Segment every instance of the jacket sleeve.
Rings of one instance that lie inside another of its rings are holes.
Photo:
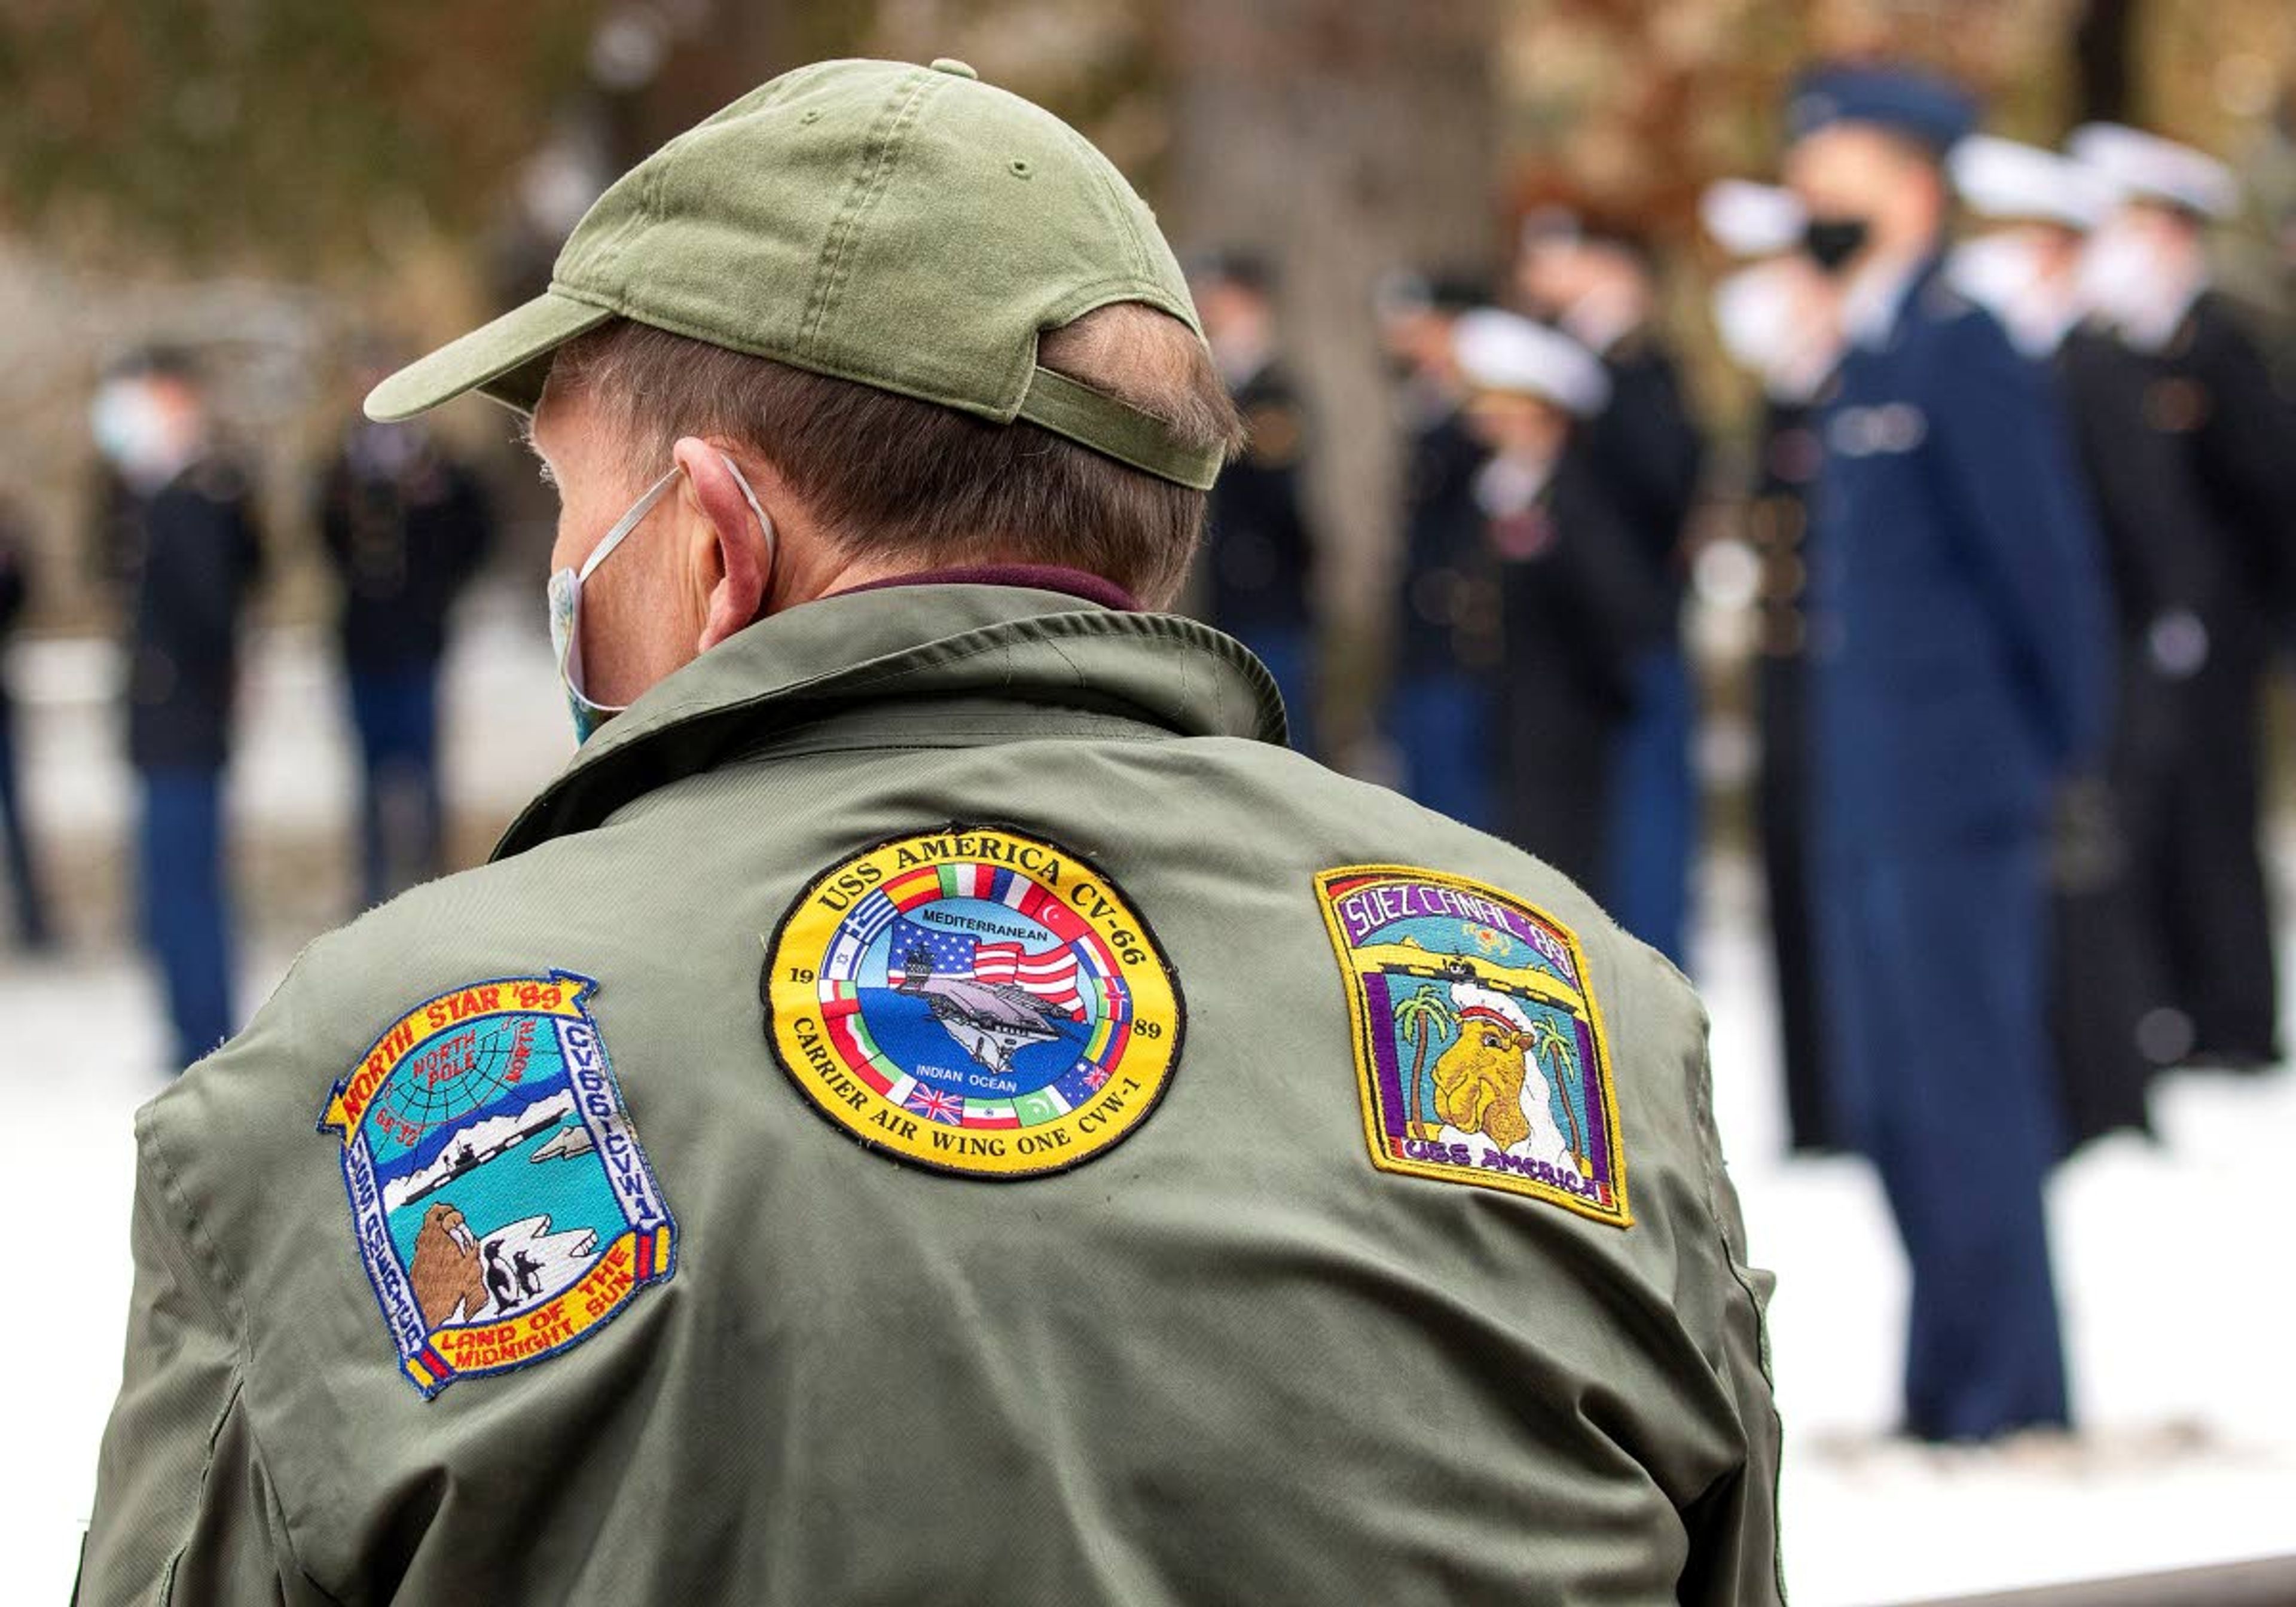
[[[2100,755],[2110,719],[2112,635],[2103,553],[2046,372],[2017,354],[1990,316],[1971,312],[1946,324],[1935,382],[1923,400],[1953,528],[1993,608],[2007,649],[2028,686],[2044,742],[2062,770],[2079,768]]]
[[[131,1234],[135,1271],[122,1385],[99,1451],[97,1494],[73,1601],[76,1607],[111,1607],[114,1603],[261,1603],[290,1601],[275,1541],[283,1531],[242,1402],[242,1349],[195,1250],[154,1139],[148,1108],[138,1121],[139,1159]]]
[[[1683,1514],[1692,1553],[1677,1597],[1690,1607],[1778,1607],[1785,1599],[1778,1512],[1783,1430],[1773,1393],[1766,1314],[1775,1279],[1751,1267],[1741,1205],[1722,1162],[1719,1136],[1712,1115],[1710,1053],[1701,1052],[1698,1081],[1691,1101],[1703,1131],[1708,1202],[1734,1295],[1720,1308],[1720,1379],[1733,1398],[1744,1447],[1744,1459],[1734,1472],[1716,1482]]]

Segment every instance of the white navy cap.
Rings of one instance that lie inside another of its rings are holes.
[[[1796,196],[1783,187],[1733,177],[1714,181],[1702,193],[1698,208],[1702,223],[1710,236],[1735,258],[1751,258],[1775,255],[1798,245],[1807,225],[1807,212]]]
[[[1455,350],[1464,376],[1476,389],[1535,396],[1584,417],[1598,411],[1609,398],[1610,384],[1599,360],[1577,341],[1557,331],[1515,314],[1483,307],[1461,316],[1454,328]]]
[[[2168,203],[2205,217],[2222,218],[2236,213],[2240,204],[2240,185],[2231,168],[2198,150],[2125,125],[2095,122],[2075,130],[2067,145],[2071,157],[2098,172],[2126,197]]]
[[[1988,135],[1972,135],[1958,143],[1948,156],[1948,169],[1957,193],[1971,211],[1984,218],[2045,221],[2085,233],[2103,222],[2119,196],[2116,187],[2096,166],[2037,146]]]

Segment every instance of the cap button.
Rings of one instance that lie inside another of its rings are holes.
[[[979,76],[975,69],[963,61],[947,57],[941,57],[932,61],[930,64],[931,70],[968,79],[977,80]]]

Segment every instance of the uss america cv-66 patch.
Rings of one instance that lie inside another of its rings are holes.
[[[1628,1226],[1624,1153],[1600,1015],[1575,936],[1554,919],[1494,888],[1438,872],[1405,866],[1359,865],[1318,874],[1316,890],[1347,984],[1365,1132],[1374,1165],[1385,1171],[1471,1184],[1547,1200],[1601,1222]]]
[[[359,1250],[406,1378],[428,1399],[458,1377],[504,1372],[542,1360],[583,1340],[627,1307],[640,1289],[673,1275],[676,1231],[626,1112],[598,1029],[584,1005],[596,985],[587,978],[555,971],[472,982],[417,1004],[388,1029],[332,1093],[317,1130],[338,1136]]]
[[[1177,980],[1146,923],[1111,881],[1073,852],[1041,839],[988,826],[959,826],[895,839],[829,868],[800,897],[768,947],[759,983],[767,1039],[786,1072],[821,1114],[861,1144],[921,1167],[973,1177],[1015,1179],[1061,1171],[1102,1154],[1139,1127],[1166,1090],[1178,1057],[1185,1016]]]

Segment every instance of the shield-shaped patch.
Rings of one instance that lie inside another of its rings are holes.
[[[1385,1171],[1480,1185],[1549,1201],[1598,1221],[1628,1226],[1624,1152],[1599,1009],[1576,936],[1558,921],[1497,889],[1443,873],[1409,866],[1359,865],[1328,870],[1316,878],[1319,898],[1347,984],[1365,1133],[1374,1165]]]
[[[428,1399],[460,1376],[504,1372],[545,1359],[590,1336],[648,1284],[668,1280],[675,1268],[676,1228],[630,1123],[597,1026],[585,1004],[596,985],[586,977],[557,971],[472,982],[419,1003],[390,1026],[332,1094],[318,1130],[338,1136],[360,1256],[408,1380]]]

